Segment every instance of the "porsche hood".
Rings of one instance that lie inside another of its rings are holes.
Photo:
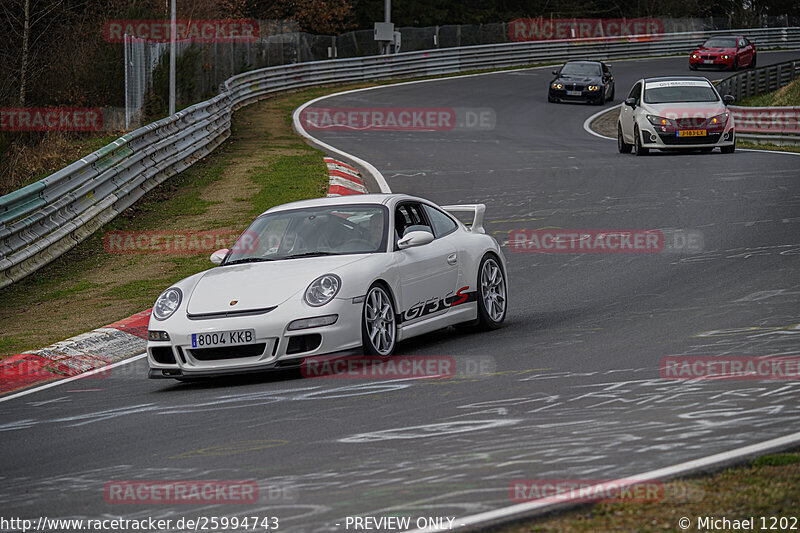
[[[277,306],[299,292],[304,291],[314,279],[327,273],[334,273],[343,266],[365,259],[364,255],[346,255],[302,258],[272,262],[250,263],[217,267],[203,273],[188,296],[187,311],[188,315],[201,315],[231,312],[241,313],[262,310]]]

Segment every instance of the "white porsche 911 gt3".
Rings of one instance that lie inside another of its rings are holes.
[[[630,153],[633,149],[638,156],[647,155],[652,148],[664,151],[679,150],[711,151],[718,146],[723,153],[733,153],[735,149],[735,129],[734,120],[726,105],[734,101],[731,95],[720,96],[713,84],[704,77],[662,77],[642,79],[635,83],[628,96],[620,108],[618,123],[618,152]]]
[[[149,323],[148,347],[149,377],[179,379],[264,370],[300,364],[307,357],[357,350],[361,346],[364,354],[391,356],[398,341],[448,326],[465,323],[488,329],[501,327],[507,312],[507,274],[505,260],[497,241],[485,233],[482,224],[485,208],[482,204],[439,207],[429,201],[405,195],[370,194],[308,200],[277,206],[260,215],[230,249],[217,250],[210,260],[220,266],[191,276],[166,289],[156,300]],[[472,213],[472,223],[468,228],[452,213]]]

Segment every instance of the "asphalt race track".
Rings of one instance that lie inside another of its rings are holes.
[[[317,106],[490,108],[496,119],[493,129],[416,132],[315,132],[315,137],[370,162],[383,173],[393,191],[417,194],[443,204],[481,202],[487,205],[486,228],[502,243],[514,229],[563,228],[691,230],[703,236],[703,248],[690,253],[620,254],[517,254],[506,248],[511,286],[509,317],[504,328],[491,333],[467,334],[448,329],[400,344],[400,354],[455,356],[462,373],[450,379],[380,380],[303,379],[287,374],[190,384],[145,380],[145,360],[114,368],[102,377],[79,379],[1,403],[0,497],[6,516],[89,517],[278,516],[281,532],[344,531],[347,515],[384,515],[462,517],[511,505],[509,483],[522,479],[617,479],[800,431],[800,381],[688,381],[660,379],[659,362],[666,356],[800,356],[800,156],[753,152],[636,156],[618,154],[615,143],[586,134],[582,122],[601,107],[545,102],[551,67],[407,84],[331,97]],[[103,497],[109,480],[258,480],[259,504],[110,504]],[[645,75],[689,74],[685,58],[612,62],[618,104],[636,79]],[[800,57],[800,52],[760,53],[760,65]]]

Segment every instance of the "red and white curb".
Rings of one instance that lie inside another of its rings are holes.
[[[40,384],[75,376],[104,367],[145,351],[150,310],[148,309],[122,320],[37,350],[12,356],[0,362],[0,395]]]
[[[323,158],[328,168],[329,180],[329,188],[327,196],[332,197],[357,194],[367,194],[368,191],[358,170],[347,164],[338,160],[328,157]]]

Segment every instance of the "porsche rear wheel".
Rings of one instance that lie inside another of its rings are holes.
[[[495,329],[500,328],[506,316],[507,294],[507,289],[503,271],[496,257],[492,255],[486,255],[482,260],[479,268],[478,279],[478,324],[481,329]]]
[[[387,290],[380,284],[375,284],[369,290],[365,298],[362,316],[362,345],[365,353],[369,355],[390,356],[394,351],[396,343],[396,315],[393,301]]]

